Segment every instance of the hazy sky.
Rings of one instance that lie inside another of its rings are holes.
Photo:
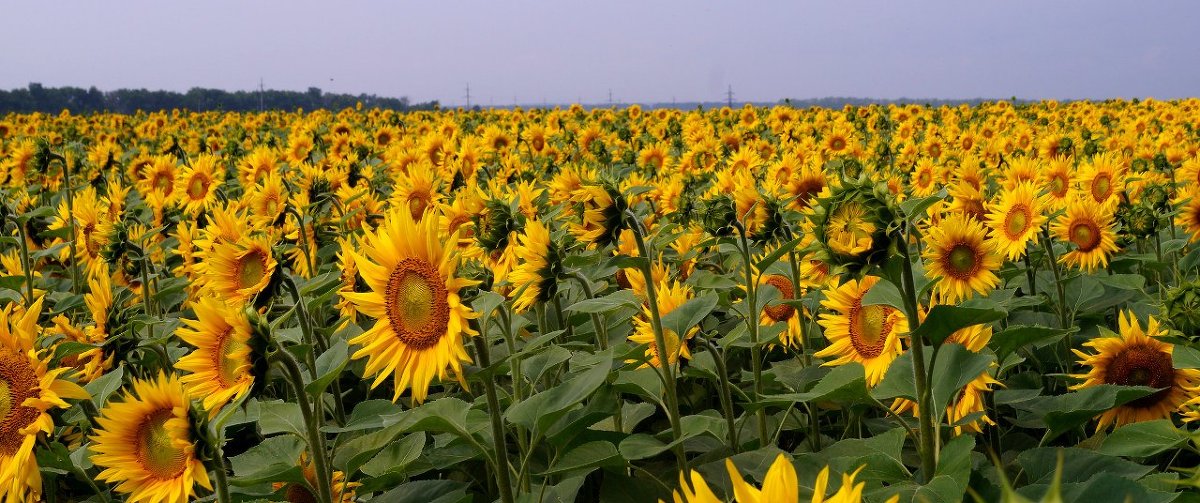
[[[610,88],[616,101],[723,101],[727,84],[733,87],[736,101],[830,96],[952,98],[1015,96],[1025,98],[1183,97],[1200,95],[1200,1],[1155,1],[831,1],[817,2],[751,1],[730,2],[627,0],[530,2],[482,1],[369,2],[365,1],[52,1],[4,2],[0,88],[24,87],[29,82],[110,89],[125,87],[182,90],[198,86],[233,90],[257,88],[260,76],[268,88],[303,90],[313,85],[327,91],[377,94],[461,105],[469,81],[473,103],[606,102]]]

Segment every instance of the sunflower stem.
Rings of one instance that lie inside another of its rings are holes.
[[[216,447],[216,458],[214,461],[217,466],[213,470],[216,479],[215,488],[214,487],[218,503],[229,503],[232,501],[230,497],[228,477],[226,470],[223,449],[219,446]]]
[[[1025,269],[1029,290],[1029,294],[1032,298],[1037,296],[1035,277],[1035,271],[1028,253],[1025,253],[1023,257],[1025,265]]]
[[[301,250],[309,267],[309,275],[315,275],[316,269],[316,264],[313,255],[309,250],[307,234],[305,227],[303,216],[290,203],[285,206],[285,212],[292,214],[296,218],[301,242],[298,246]]]
[[[738,431],[732,405],[732,399],[730,391],[730,384],[727,367],[724,359],[724,355],[708,337],[700,336],[700,340],[712,355],[717,369],[717,373],[720,381],[720,387],[718,391],[718,398],[727,423],[729,447],[735,453],[740,453],[740,444],[738,440]]]
[[[672,429],[673,451],[677,459],[679,472],[687,474],[687,460],[680,440],[682,436],[676,383],[670,357],[666,352],[667,347],[657,300],[657,296],[650,259],[651,254],[646,243],[641,222],[632,212],[626,211],[626,217],[639,250],[640,257],[646,257],[639,263],[646,285],[647,306],[651,316],[651,326],[654,333],[655,342],[660,354],[658,369],[663,380],[666,394],[666,411]]]
[[[910,344],[912,353],[914,380],[918,401],[919,437],[919,449],[922,473],[926,481],[930,480],[935,472],[938,446],[933,420],[932,399],[932,391],[929,385],[924,352],[924,342],[923,337],[917,340],[911,340]],[[917,293],[915,286],[912,263],[908,248],[907,234],[901,232],[900,236],[902,240],[898,245],[902,261],[902,277],[906,316],[912,325],[919,319]],[[917,326],[909,328],[914,331]]]
[[[601,320],[599,315],[595,313],[591,313],[591,319],[596,335],[598,348],[602,351],[607,350],[608,346],[608,336],[606,326]],[[581,286],[587,299],[591,299],[595,297],[590,285],[590,281],[579,272],[577,271],[571,273],[570,277],[574,278]]]
[[[69,221],[72,239],[69,242],[69,249],[71,256],[71,276],[72,280],[71,291],[75,294],[79,294],[79,278],[80,276],[78,262],[76,240],[78,238],[73,203],[73,189],[71,179],[71,172],[66,158],[57,154],[51,154],[53,158],[59,159],[62,171],[65,195],[69,217]]]
[[[312,325],[312,320],[307,309],[307,306],[295,280],[290,275],[284,274],[282,283],[287,287],[292,299],[305,341],[315,349],[307,353],[306,362],[310,370],[310,377],[314,379],[318,378],[314,352],[318,350],[323,353],[329,349],[328,341],[316,334]],[[334,402],[334,414],[338,424],[345,424],[345,411],[342,403],[340,383],[335,378],[331,383],[331,391],[336,398]]]
[[[20,221],[6,212],[7,219],[12,222],[17,227],[18,237],[20,240],[20,248],[22,268],[26,278],[26,308],[31,307],[34,300],[34,292],[33,285],[34,277],[32,273],[32,269],[28,247],[27,238],[27,233]]]
[[[500,414],[500,408],[494,379],[488,377],[483,379],[484,388],[490,416],[495,453],[494,457],[495,463],[494,467],[501,496],[501,500],[505,503],[513,503],[514,497],[511,483],[506,440],[503,424]],[[486,337],[486,327],[479,329],[480,335],[473,339],[480,366],[487,369],[490,365],[490,354]]]
[[[292,354],[282,347],[278,347],[272,356],[275,361],[280,364],[294,392],[306,426],[308,441],[316,473],[318,500],[322,502],[330,502],[332,492],[330,486],[332,478],[328,463],[324,442],[324,436],[320,429],[322,421],[318,410],[313,407],[305,390],[303,375],[298,362]]]
[[[733,225],[737,230],[739,235],[740,247],[739,251],[742,256],[744,267],[745,286],[747,294],[747,316],[746,321],[751,339],[751,364],[753,376],[753,384],[755,400],[761,400],[763,395],[762,364],[762,346],[760,342],[759,326],[760,322],[757,301],[757,288],[746,230],[740,221],[734,220]],[[769,441],[766,412],[764,408],[760,407],[755,412],[760,443],[759,447],[765,447]]]
[[[1067,310],[1065,299],[1065,286],[1062,281],[1060,269],[1058,263],[1048,231],[1043,230],[1043,237],[1042,242],[1050,268],[1054,276],[1057,289],[1058,299],[1058,312],[1060,320],[1060,328],[1068,329]]]

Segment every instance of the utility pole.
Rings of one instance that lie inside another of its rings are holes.
[[[613,100],[611,87],[608,91],[608,104],[611,109],[613,106]]]
[[[734,95],[732,90],[732,86],[730,85],[729,84],[728,89],[726,94],[727,100],[727,106],[732,109],[733,97]]]
[[[262,112],[264,111],[264,100],[263,96],[264,92],[264,87],[263,80],[260,76],[259,97],[259,111]]]
[[[466,85],[466,109],[469,110],[471,109],[471,101],[470,90],[469,81]]]

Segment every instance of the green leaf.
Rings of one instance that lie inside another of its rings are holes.
[[[640,305],[640,302],[631,290],[619,290],[613,293],[603,296],[590,299],[586,299],[576,303],[566,308],[567,311],[574,312],[602,314],[606,314],[625,307],[637,309]]]
[[[630,436],[621,441],[619,447],[619,451],[623,458],[629,461],[634,461],[649,458],[664,452],[669,448],[667,444],[650,435],[642,433],[638,433]]]
[[[471,303],[472,310],[485,316],[490,316],[493,310],[503,304],[505,300],[504,296],[490,291],[480,292]]]
[[[1019,465],[1030,477],[1030,482],[1048,484],[1052,480],[1057,469],[1060,452],[1063,460],[1061,478],[1064,484],[1086,482],[1094,477],[1107,478],[1124,478],[1132,480],[1139,479],[1152,471],[1152,467],[1142,465],[1120,458],[1077,447],[1060,448],[1056,447],[1044,447],[1025,450],[1018,455],[1016,460]]]
[[[420,456],[426,440],[426,434],[421,432],[408,435],[399,441],[390,443],[376,454],[372,459],[361,466],[362,472],[367,475],[377,477],[389,473],[403,472],[406,467]]]
[[[663,329],[672,331],[681,337],[692,327],[698,324],[711,312],[718,302],[718,296],[710,293],[690,299],[661,318]]]
[[[757,270],[764,271],[777,261],[784,255],[791,251],[800,244],[804,237],[798,237],[790,241],[781,245],[769,254],[765,256],[756,263]]]
[[[59,343],[55,346],[54,359],[59,360],[71,356],[75,356],[99,347],[98,345],[67,340]]]
[[[1107,286],[1121,290],[1131,290],[1140,291],[1145,285],[1145,277],[1140,274],[1114,274],[1112,275],[1098,275],[1094,277],[1101,283]]]
[[[349,361],[348,355],[349,349],[348,344],[343,340],[337,340],[332,346],[318,357],[316,361],[316,370],[317,378],[305,386],[306,392],[318,398],[325,390],[341,373]]]
[[[554,463],[553,467],[540,475],[553,475],[580,471],[579,475],[585,474],[595,468],[601,466],[622,464],[623,460],[617,449],[612,443],[605,441],[591,441],[576,447],[565,454]]]
[[[545,432],[568,408],[576,406],[585,400],[604,383],[609,374],[610,366],[605,364],[597,364],[573,377],[562,384],[534,395],[509,407],[504,416],[511,422],[527,428]]]
[[[861,304],[865,306],[868,305],[885,305],[893,307],[901,312],[905,312],[904,301],[903,295],[899,288],[893,283],[885,279],[881,278],[876,284],[871,287],[863,297]]]
[[[1176,344],[1173,349],[1172,354],[1173,366],[1177,369],[1196,369],[1200,368],[1200,350],[1192,347],[1181,344]]]
[[[936,305],[930,310],[925,319],[912,333],[912,341],[927,340],[935,346],[940,345],[955,332],[961,329],[1002,319],[1008,314],[1002,310],[946,305]],[[880,286],[876,285],[871,291]]]
[[[1175,427],[1170,419],[1161,419],[1130,424],[1119,428],[1105,438],[1098,452],[1111,455],[1131,457],[1147,457],[1180,447],[1188,441],[1189,436]]]
[[[300,455],[304,448],[302,441],[296,437],[288,435],[282,435],[265,439],[242,454],[230,457],[229,461],[234,473],[231,483],[238,486],[249,486],[271,482],[281,482],[304,483],[304,479],[299,465]]]
[[[900,208],[908,221],[912,222],[917,220],[924,215],[927,209],[937,202],[946,198],[947,194],[946,189],[941,189],[935,194],[921,198],[910,198],[900,203]]]
[[[941,450],[934,476],[928,484],[918,489],[914,496],[914,501],[940,501],[953,502],[962,501],[970,480],[972,469],[970,456],[975,446],[975,440],[973,436],[967,435],[960,435],[949,442]]]
[[[420,405],[401,414],[398,424],[406,431],[423,431],[452,433],[462,436],[470,436],[471,432],[468,428],[468,415],[471,408],[471,404],[455,397],[448,397]]]
[[[1076,328],[1066,329],[1057,329],[1041,326],[1016,325],[1009,327],[993,336],[988,345],[995,353],[998,361],[1002,361],[1010,355],[1026,345],[1034,343],[1047,343],[1054,342],[1077,330]],[[1200,357],[1196,361],[1200,365]]]
[[[292,433],[302,438],[306,438],[306,428],[302,413],[298,404],[279,400],[260,402],[260,418],[259,423],[260,433],[265,436],[280,433]]]
[[[1097,415],[1112,408],[1157,392],[1155,388],[1120,386],[1103,384],[1082,389],[1078,391],[1046,398],[1034,403],[1034,412],[1039,414],[1048,427],[1046,434],[1047,440],[1052,439],[1065,432],[1086,423]]]
[[[865,403],[869,397],[865,378],[865,370],[862,364],[857,362],[847,364],[836,367],[823,377],[808,391],[801,393],[778,394],[764,396],[758,405],[785,405],[798,402],[827,401],[846,403]]]
[[[322,427],[322,431],[329,433],[339,433],[379,428],[395,424],[399,419],[402,408],[388,400],[376,399],[358,403],[348,418],[345,425],[341,427],[331,426]]]
[[[119,366],[84,386],[84,389],[91,395],[93,403],[97,409],[103,408],[108,399],[111,394],[120,389],[123,383],[124,367]]]
[[[881,382],[871,390],[871,395],[881,401],[899,397],[911,400],[916,400],[916,388],[914,378],[912,351],[905,351],[892,362]],[[927,349],[925,353],[925,359],[929,361],[932,351]]]
[[[470,485],[464,482],[448,480],[420,480],[400,485],[376,497],[373,501],[396,503],[465,503],[473,500],[471,496],[467,491]]]
[[[939,348],[932,375],[932,386],[933,404],[936,420],[940,422],[950,401],[962,388],[985,372],[994,360],[994,356],[987,352],[976,353],[959,344],[946,344]]]

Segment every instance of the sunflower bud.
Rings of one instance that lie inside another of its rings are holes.
[[[706,232],[713,236],[722,237],[732,235],[737,215],[734,202],[728,195],[722,194],[702,203],[702,224]]]
[[[1177,329],[1184,333],[1189,339],[1194,340],[1200,339],[1200,281],[1194,281],[1169,289],[1162,307],[1164,317]]]

